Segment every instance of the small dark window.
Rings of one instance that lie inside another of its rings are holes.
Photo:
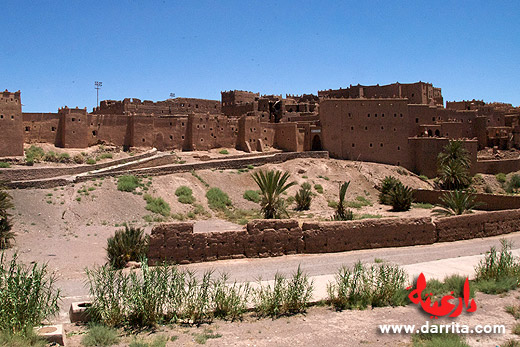
[[[145,142],[145,139],[143,137],[142,142]]]
[[[400,146],[399,147],[398,145],[397,150],[400,150]]]
[[[56,127],[51,127],[51,131],[54,131],[52,132],[56,131]]]
[[[415,121],[417,124],[419,122],[419,118],[416,118]]]
[[[370,112],[368,115],[368,118],[370,118]]]
[[[370,142],[369,147],[373,147],[373,144],[371,143]]]
[[[92,135],[95,136],[97,136],[97,132],[94,130],[93,132],[92,130]]]
[[[30,126],[26,126],[25,129],[25,131],[28,131],[26,132],[30,131]]]
[[[71,121],[73,122],[77,119],[74,118],[72,118]]]
[[[173,136],[171,135],[169,136],[170,140],[173,140]]]

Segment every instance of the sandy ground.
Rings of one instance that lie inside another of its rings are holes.
[[[206,345],[211,346],[356,346],[364,345],[373,346],[410,346],[411,336],[407,334],[382,334],[379,330],[379,324],[405,324],[416,325],[417,330],[422,324],[449,324],[453,322],[473,328],[477,325],[506,325],[506,334],[470,334],[465,337],[471,346],[496,346],[516,336],[511,334],[511,329],[516,322],[512,315],[504,311],[506,306],[519,304],[519,291],[513,291],[501,296],[477,293],[475,300],[479,308],[473,314],[463,313],[457,319],[444,319],[432,320],[414,305],[393,308],[389,307],[362,310],[348,310],[337,312],[327,307],[312,307],[307,314],[281,318],[272,320],[268,318],[259,319],[251,314],[247,315],[243,321],[234,322],[220,321],[198,327],[180,326],[161,326],[154,334],[142,333],[139,339],[150,340],[158,335],[167,336],[170,340],[166,346],[195,346],[199,345],[195,340],[196,335],[211,331],[221,335],[221,337],[207,340]],[[69,346],[81,346],[80,342],[86,328],[70,324],[66,328]],[[121,346],[127,346],[135,337],[122,335]],[[178,337],[175,342],[170,341],[173,336]]]
[[[6,253],[17,252],[23,262],[47,263],[50,270],[56,272],[65,294],[73,301],[77,288],[85,281],[84,268],[104,264],[106,240],[124,223],[143,227],[149,233],[153,225],[142,218],[153,213],[145,209],[146,203],[140,194],[146,192],[141,189],[135,194],[118,191],[116,178],[105,178],[68,186],[48,189],[11,190],[15,207],[13,214],[16,245]],[[372,310],[336,312],[320,307],[310,309],[308,315],[274,320],[249,317],[243,322],[217,322],[209,328],[222,334],[221,338],[208,340],[207,345],[238,346],[246,345],[265,346],[308,345],[327,346],[335,344],[355,347],[360,344],[383,345],[406,345],[410,340],[409,336],[402,335],[386,336],[377,333],[377,324],[392,323],[422,324],[425,319],[413,306],[401,308],[381,308]],[[394,213],[389,207],[377,204],[378,192],[375,188],[385,176],[391,175],[400,179],[404,184],[417,188],[431,188],[431,183],[422,180],[404,169],[381,164],[319,159],[296,159],[280,164],[263,166],[255,169],[276,169],[291,172],[291,179],[300,184],[306,182],[323,185],[324,193],[320,194],[313,188],[315,194],[310,211],[303,213],[291,212],[292,217],[301,220],[330,218],[334,210],[328,206],[328,200],[337,200],[338,188],[343,181],[352,181],[346,196],[352,202],[359,196],[366,198],[372,205],[353,210],[357,215],[370,214],[398,218],[408,216],[420,217],[431,215],[431,209],[415,208],[408,212]],[[197,217],[195,232],[238,229],[242,226],[223,220],[209,209],[205,195],[207,187],[190,172],[172,175],[144,178],[142,182],[148,193],[162,198],[170,204],[172,212],[186,214],[193,210],[193,206],[179,203],[174,191],[183,184],[191,188],[196,199],[209,214],[205,217]],[[258,204],[243,199],[244,190],[257,188],[249,172],[234,170],[202,170],[196,172],[210,187],[218,187],[228,194],[236,209],[259,210]],[[519,296],[516,292],[505,297],[478,295],[478,299],[483,302],[478,313],[460,320],[468,319],[468,325],[484,322],[506,324],[509,330],[514,319],[503,311],[503,307]],[[179,336],[174,345],[196,345],[193,334],[201,334],[205,327],[167,327],[161,333]],[[481,337],[469,337],[473,345],[493,345],[495,341],[505,341],[503,336]],[[67,326],[71,345],[78,345],[81,337],[82,327]],[[291,257],[260,260],[267,262],[286,262]],[[292,187],[286,196],[294,196],[299,187]],[[190,160],[200,160],[195,153],[190,153]],[[486,182],[496,181],[495,176],[488,175]],[[396,249],[396,253],[404,253],[404,249]],[[210,156],[224,156],[216,152]],[[330,262],[325,255],[323,261]]]

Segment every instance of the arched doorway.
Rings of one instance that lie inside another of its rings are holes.
[[[322,149],[321,141],[319,135],[315,135],[312,140],[312,144],[311,149],[313,151],[321,151]]]
[[[435,130],[435,135],[436,137],[440,137],[440,132],[437,128],[437,130]]]

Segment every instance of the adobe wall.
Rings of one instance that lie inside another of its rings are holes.
[[[57,145],[64,148],[85,148],[89,146],[88,132],[89,128],[88,117],[86,109],[77,109],[79,108],[71,109],[66,107],[58,109],[59,123],[59,133]]]
[[[520,209],[520,196],[504,195],[500,195],[477,193],[479,194],[474,194],[476,201],[483,204],[476,208],[479,210],[492,211],[515,209]],[[440,197],[448,191],[438,190],[425,190],[419,189],[414,191],[414,198],[416,202],[435,204],[440,204]]]
[[[248,223],[246,228],[238,231],[193,233],[193,223],[165,223],[154,227],[151,232],[148,258],[153,265],[165,261],[183,264],[196,262],[229,259],[278,256],[291,254],[343,252],[353,250],[421,245],[499,235],[518,231],[520,227],[520,210],[508,210],[450,217],[433,220],[429,218],[378,219],[338,222],[306,222],[300,227],[297,220],[255,220]]]
[[[303,151],[303,141],[302,136],[298,135],[300,134],[296,123],[277,123],[272,125],[275,132],[274,137],[274,147],[287,151],[294,152]]]
[[[114,114],[137,115],[154,115],[158,116],[165,115],[172,115],[180,113],[188,113],[192,112],[199,113],[206,113],[217,114],[221,112],[220,101],[192,98],[178,98],[155,102],[148,100],[142,101],[136,98],[126,98],[122,101],[108,100],[101,101],[100,106],[94,109],[92,113],[99,114]]]
[[[429,137],[414,137],[408,139],[409,146],[413,160],[413,164],[410,169],[414,172],[431,177],[437,176],[437,160],[438,154],[442,152],[445,146],[449,144],[449,138]],[[471,161],[470,173],[473,174],[477,172],[477,140],[463,140],[465,149],[468,151]]]
[[[22,116],[23,120],[24,138],[24,143],[50,143],[55,144],[59,135],[58,129],[59,121],[59,117],[57,113],[23,113]]]
[[[261,123],[259,117],[250,115],[244,115],[238,119],[237,125],[238,125],[236,141],[236,148],[247,152],[252,151],[262,151],[266,150],[270,147],[274,147],[275,143],[275,137],[277,124],[269,123]]]
[[[369,161],[394,165],[400,165],[408,168],[412,166],[412,159],[406,135],[410,133],[410,124],[408,114],[407,99],[323,99],[320,105],[320,116],[323,148],[330,152],[331,157],[352,160]]]
[[[24,154],[23,145],[23,141],[24,137],[23,132],[23,122],[21,108],[21,101],[20,92],[11,93],[6,90],[0,94],[0,130],[1,134],[0,139],[0,157],[17,156],[21,156]]]
[[[213,148],[226,147],[230,148],[235,147],[237,136],[237,131],[238,123],[237,119],[224,116],[220,116],[207,114],[190,114],[188,117],[188,143],[187,145],[189,150],[207,150]]]
[[[132,136],[129,116],[123,115],[89,114],[87,120],[89,127],[87,134],[89,146],[95,145],[101,142],[102,143],[110,144],[118,146],[129,146],[131,142],[131,136]]]
[[[476,172],[481,173],[489,174],[508,173],[518,171],[520,170],[520,159],[501,159],[499,160],[481,160],[477,161],[476,166]]]

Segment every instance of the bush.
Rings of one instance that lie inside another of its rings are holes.
[[[400,184],[395,185],[388,195],[389,195],[390,202],[393,208],[393,211],[399,212],[400,211],[408,211],[411,207],[412,202],[413,204],[413,189],[407,186],[404,186],[401,182]]]
[[[117,330],[107,327],[100,325],[96,325],[94,324],[89,326],[89,329],[86,335],[81,340],[82,345],[87,346],[111,346],[119,343],[119,338]]]
[[[213,282],[212,293],[212,300],[214,304],[214,311],[213,313],[215,317],[234,320],[240,318],[247,310],[247,304],[249,295],[251,290],[248,283],[242,284],[233,283],[232,285],[227,284],[228,278],[227,274],[222,274],[220,278]]]
[[[346,203],[347,206],[353,208],[361,208],[365,206],[372,206],[372,204],[369,200],[362,196],[357,196],[355,200],[356,201],[350,201]]]
[[[339,201],[336,206],[336,210],[334,214],[331,219],[334,221],[342,221],[353,220],[354,218],[353,212],[350,209],[346,209],[345,198],[346,192],[349,186],[350,182],[351,181],[347,181],[340,185],[339,192]],[[329,201],[329,205],[330,207],[330,203]]]
[[[0,313],[0,331],[21,335],[25,334],[34,327],[41,324],[44,320],[56,314],[59,310],[58,303],[60,299],[60,290],[55,288],[56,280],[56,276],[48,273],[46,264],[40,266],[36,263],[28,267],[17,262],[17,255],[15,254],[10,261],[6,261],[4,253],[0,257],[0,300],[1,304]]]
[[[305,312],[309,304],[313,291],[313,282],[308,280],[308,276],[301,271],[299,266],[297,272],[293,274],[291,278],[287,279],[279,273],[276,274],[273,285],[260,285],[258,289],[254,292],[255,311],[261,316],[269,316],[274,317]]]
[[[373,265],[369,267],[365,267],[361,262],[357,262],[352,269],[346,267],[342,267],[337,274],[334,282],[327,285],[327,290],[330,304],[338,310],[357,308],[358,309],[364,309],[370,305],[375,306],[396,306],[406,304],[406,298],[407,294],[405,287],[407,276],[405,272],[397,266],[386,264]]]
[[[107,256],[109,264],[114,268],[119,269],[123,268],[128,261],[141,261],[141,258],[146,256],[148,245],[148,237],[145,236],[143,228],[138,228],[125,226],[124,230],[122,229],[115,232],[115,235],[107,240]]]
[[[295,197],[296,205],[296,210],[298,211],[309,210],[311,204],[312,198],[311,185],[308,183],[304,183],[303,185],[302,183],[300,190],[296,193]]]
[[[219,153],[225,155],[229,154],[229,151],[225,149],[223,149],[219,151]]]
[[[315,183],[314,188],[318,193],[323,194],[324,191],[322,185],[318,184],[316,184]]]
[[[445,216],[459,215],[464,214],[471,213],[473,209],[479,206],[480,204],[475,202],[475,195],[471,194],[471,193],[458,190],[453,191],[444,193],[440,198],[441,202],[442,202],[439,206],[439,208],[433,210],[434,215]]]
[[[10,220],[10,216],[8,210],[14,207],[12,202],[12,198],[0,185],[0,249],[4,249],[9,248],[12,244],[12,240],[14,240],[15,235],[12,231],[12,225]]]
[[[259,203],[261,199],[259,192],[254,190],[246,190],[243,195],[243,198],[247,200],[255,203]]]
[[[9,168],[11,167],[10,163],[6,162],[0,162],[0,168]]]
[[[290,176],[288,172],[283,173],[280,171],[273,170],[264,172],[262,169],[252,174],[254,180],[260,188],[262,196],[260,203],[262,212],[266,219],[280,218],[283,216],[288,216],[286,209],[285,202],[281,195],[287,191],[291,186],[296,185],[296,182],[287,182]]]
[[[499,252],[494,246],[486,254],[484,259],[479,262],[475,269],[476,274],[474,279],[478,282],[489,280],[499,282],[500,280],[515,279],[515,288],[518,284],[518,277],[520,274],[520,264],[517,258],[514,257],[511,251],[512,247],[512,243],[504,239],[501,239],[501,248]]]
[[[29,149],[25,150],[26,161],[27,163],[32,162],[32,163],[40,161],[44,157],[45,153],[43,149],[39,147],[32,145]]]
[[[155,198],[153,197],[149,194],[145,194],[143,197],[147,204],[145,208],[147,210],[161,215],[165,217],[167,217],[170,215],[171,209],[168,203],[166,202],[161,198]]]
[[[506,191],[509,193],[517,193],[519,188],[520,188],[520,175],[516,174],[515,174],[513,175],[512,175],[508,183],[507,184]]]
[[[470,345],[466,343],[464,338],[454,333],[441,332],[439,332],[439,327],[434,333],[433,329],[437,326],[433,325],[428,333],[418,333],[413,335],[412,340],[412,347],[470,347]]]
[[[499,173],[495,175],[496,179],[499,183],[504,184],[506,182],[507,178],[506,174],[504,173]]]
[[[94,165],[96,164],[96,160],[92,158],[88,158],[86,162],[88,165]]]
[[[379,203],[387,205],[391,205],[390,197],[389,194],[392,190],[397,184],[402,183],[397,179],[391,176],[386,176],[383,180],[380,187],[379,188],[380,193],[379,194]]]
[[[218,188],[214,187],[209,190],[206,194],[206,199],[207,197],[209,207],[213,210],[226,210],[227,208],[232,206],[232,202],[228,195],[224,192]]]
[[[132,192],[136,190],[136,188],[140,186],[141,184],[140,180],[138,177],[131,175],[124,175],[118,177],[117,189],[120,191],[128,192]]]
[[[73,161],[77,164],[81,164],[85,163],[85,158],[82,154],[78,154],[73,157]]]
[[[195,202],[195,199],[192,194],[192,190],[189,187],[185,186],[181,186],[175,191],[175,195],[178,197],[178,201],[184,204],[191,204]]]

